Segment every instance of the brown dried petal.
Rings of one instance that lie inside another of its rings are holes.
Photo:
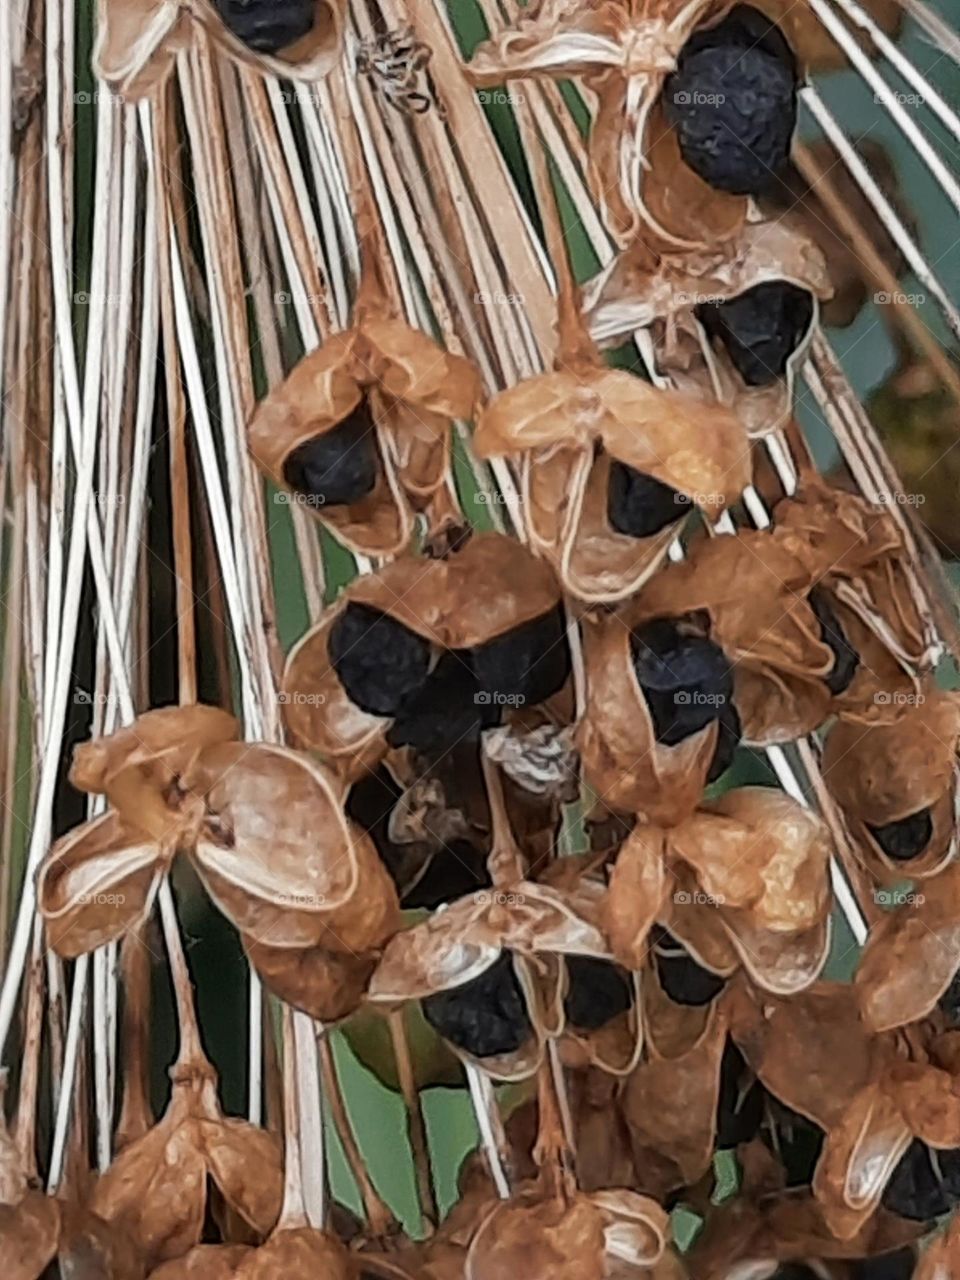
[[[0,1267],[4,1276],[12,1280],[36,1280],[55,1256],[58,1244],[60,1228],[60,1212],[58,1203],[40,1191],[28,1191],[16,1205],[4,1203],[0,1205]]]
[[[605,903],[603,922],[605,931],[617,960],[627,968],[636,969],[641,967],[649,951],[648,933],[662,913],[669,887],[664,858],[666,835],[661,829],[638,824],[629,835],[618,853]]]
[[[832,919],[830,914],[807,930],[797,933],[776,932],[754,926],[749,913],[729,908],[719,908],[719,915],[747,973],[762,989],[777,995],[790,995],[803,991],[814,983],[823,971],[829,956],[832,932]]]
[[[309,1228],[278,1230],[268,1241],[242,1259],[235,1272],[235,1280],[338,1280],[354,1280],[355,1270],[350,1256],[342,1244],[330,1234]]]
[[[516,1276],[549,1277],[553,1280],[583,1280],[584,1276],[603,1277],[606,1246],[604,1217],[587,1197],[577,1196],[569,1206],[562,1200],[542,1200],[536,1187],[520,1191],[488,1215],[477,1231],[470,1246],[464,1270],[464,1280],[515,1280]]]
[[[308,757],[275,745],[237,743],[207,751],[192,781],[203,794],[208,814],[194,852],[197,869],[212,898],[241,931],[275,947],[308,947],[319,945],[334,951],[360,952],[381,945],[400,923],[395,889],[369,837],[346,821],[332,780]]]
[[[239,1263],[252,1251],[250,1246],[230,1244],[226,1245],[198,1245],[181,1257],[164,1263],[150,1273],[149,1280],[233,1280]]]
[[[49,944],[64,958],[74,958],[121,936],[148,912],[163,866],[162,850],[138,831],[127,826],[116,812],[109,812],[74,829],[54,844],[38,871],[37,893]]]
[[[336,1022],[349,1015],[360,1005],[376,962],[371,955],[355,956],[340,954],[318,947],[299,949],[271,947],[248,935],[243,935],[244,950],[267,988],[288,1003],[326,1024]]]
[[[206,1160],[208,1175],[220,1192],[229,1207],[263,1237],[271,1230],[279,1216],[283,1193],[283,1160],[281,1143],[277,1135],[243,1121],[217,1114],[215,1118],[199,1120],[199,1139]]]
[[[596,1191],[590,1197],[591,1202],[599,1209],[605,1222],[605,1247],[607,1259],[627,1264],[629,1268],[654,1266],[664,1253],[670,1236],[669,1215],[655,1200],[631,1190],[613,1188]],[[623,1272],[625,1280],[629,1272]]]

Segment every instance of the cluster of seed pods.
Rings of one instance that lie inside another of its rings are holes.
[[[175,858],[189,859],[210,899],[235,927],[268,992],[327,1025],[418,1007],[438,1043],[419,1083],[484,1078],[529,1086],[504,1129],[497,1173],[478,1157],[463,1170],[460,1201],[427,1241],[339,1239],[280,1219],[282,1156],[272,1136],[222,1116],[209,1063],[182,1052],[167,1113],[102,1174],[74,1235],[112,1229],[145,1274],[459,1280],[682,1280],[939,1280],[960,1271],[955,1227],[920,1257],[916,1242],[960,1200],[960,905],[955,836],[960,699],[935,687],[902,528],[891,514],[804,471],[765,529],[715,526],[754,478],[754,442],[791,422],[794,373],[837,282],[803,218],[777,211],[804,76],[839,59],[810,9],[782,0],[543,0],[478,50],[464,71],[476,84],[582,75],[599,102],[590,144],[620,255],[583,296],[565,291],[555,367],[483,402],[477,370],[407,324],[366,280],[350,327],[301,360],[251,416],[247,437],[253,461],[350,549],[379,563],[345,590],[287,656],[281,693],[288,747],[242,741],[234,718],[212,707],[162,708],[77,751],[72,782],[108,808],[52,847],[37,885],[50,945],[70,959],[140,929]],[[134,93],[165,75],[175,51],[201,27],[231,58],[296,78],[321,76],[336,57],[344,13],[333,1],[187,0],[153,8],[109,0],[97,57],[104,76]],[[471,532],[449,504],[452,424],[474,418],[477,455],[507,459],[519,481],[524,536]],[[849,842],[878,909],[853,983],[826,982],[838,832]],[[773,787],[729,785],[741,749],[777,747],[820,734],[830,822]],[[68,1223],[46,1213],[0,1146],[0,1207],[46,1263],[62,1249]],[[599,351],[644,326],[668,390],[607,364]],[[671,1241],[670,1213],[683,1204],[706,1221],[687,1255]],[[740,1190],[715,1205],[717,1154],[737,1153]],[[583,847],[562,853],[564,817],[575,802],[583,820]],[[207,1244],[207,1186],[217,1188],[221,1244]],[[897,6],[876,3],[876,18],[894,28]]]

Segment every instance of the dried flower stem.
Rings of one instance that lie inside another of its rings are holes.
[[[508,1199],[510,1195],[510,1186],[507,1174],[510,1162],[507,1142],[502,1120],[492,1084],[488,1076],[472,1063],[466,1062],[464,1066],[481,1141],[481,1145],[490,1175],[501,1199]]]
[[[422,1225],[432,1229],[437,1225],[439,1218],[434,1189],[433,1171],[420,1094],[417,1087],[402,1010],[392,1010],[387,1014],[387,1018],[401,1092],[406,1108],[409,1138],[413,1154]]]

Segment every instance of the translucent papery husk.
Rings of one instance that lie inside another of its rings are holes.
[[[251,1246],[231,1244],[227,1245],[198,1245],[179,1258],[165,1262],[150,1273],[149,1280],[234,1280],[239,1263],[253,1250]]]
[[[685,949],[701,967],[718,976],[726,978],[733,974],[740,966],[739,954],[715,902],[705,900],[692,867],[677,859],[671,859],[668,868],[673,891],[665,900],[663,909],[657,920]]]
[[[832,935],[832,918],[829,914],[808,929],[794,933],[781,933],[758,927],[747,912],[732,908],[720,908],[719,915],[746,972],[758,986],[776,995],[791,995],[801,992],[813,984],[823,972],[829,958]]]
[[[825,782],[853,829],[868,866],[881,882],[892,883],[908,876],[921,879],[937,874],[953,854],[955,839],[954,805],[957,782],[956,752],[960,736],[960,697],[925,683],[923,692],[911,702],[898,704],[894,721],[870,725],[840,719],[831,729],[825,741],[822,765]],[[926,848],[919,856],[904,862],[889,858],[866,826],[878,827],[896,821],[929,807],[934,830]]]
[[[650,1009],[645,1004],[646,1044],[644,1057],[625,1082],[621,1100],[622,1111],[631,1134],[642,1189],[660,1197],[677,1187],[695,1185],[711,1166],[715,1147],[721,1064],[727,1033],[725,1013],[717,1000],[706,1009],[683,1007],[666,1010],[666,999],[658,990],[654,971],[645,976],[645,994],[650,991]],[[674,1024],[670,1029],[656,1024],[666,1016]],[[689,1030],[682,1034],[681,1022],[689,1023]],[[648,1160],[649,1152],[656,1153],[657,1161]],[[660,1176],[656,1183],[649,1180],[658,1172]]]
[[[930,1014],[960,968],[960,867],[955,864],[924,883],[920,894],[907,895],[904,903],[895,910],[885,913],[872,925],[860,959],[854,981],[861,1017],[867,1026],[878,1032],[908,1025]]]
[[[186,1067],[175,1077],[172,1095],[163,1118],[147,1134],[124,1149],[95,1184],[89,1206],[103,1220],[126,1231],[151,1266],[181,1256],[200,1242],[206,1206],[208,1180],[216,1186],[228,1205],[259,1235],[265,1237],[278,1217],[282,1195],[282,1157],[278,1137],[240,1120],[223,1117],[217,1098],[215,1081],[209,1069]]]
[[[640,1280],[664,1256],[669,1235],[669,1220],[664,1210],[652,1199],[627,1190],[610,1188],[587,1195],[579,1193],[570,1198],[545,1196],[538,1186],[519,1187],[510,1200],[490,1211],[472,1238],[464,1269],[464,1280],[511,1280],[519,1274],[534,1280],[605,1280]]]
[[[410,541],[414,520],[397,464],[404,459],[414,462],[414,491],[433,491],[447,475],[451,420],[471,418],[480,394],[479,375],[468,361],[444,350],[422,332],[387,314],[372,314],[367,307],[354,328],[332,336],[323,346],[303,358],[283,382],[271,390],[248,423],[248,445],[260,468],[282,489],[289,489],[283,470],[290,453],[306,442],[334,429],[367,398],[376,428],[380,455],[378,477],[373,491],[356,504],[342,505],[305,504],[353,552],[378,557],[396,556]]]
[[[702,611],[709,617],[709,635],[732,662],[734,681],[734,702],[741,719],[744,741],[754,745],[767,745],[802,737],[820,725],[828,716],[832,697],[825,681],[835,662],[832,651],[821,639],[817,619],[806,597],[813,584],[812,573],[791,544],[772,531],[741,530],[735,535],[703,540],[694,545],[685,561],[671,564],[651,580],[623,616],[629,627],[660,617],[677,617]]]
[[[234,743],[208,750],[195,768],[191,783],[202,793],[207,813],[192,855],[200,877],[213,900],[241,932],[272,948],[321,948],[351,956],[378,948],[399,928],[400,916],[396,890],[370,838],[344,816],[334,782],[313,759],[289,749],[265,744]]]
[[[725,504],[735,502],[750,479],[750,457],[741,423],[725,409],[657,388],[624,371],[607,367],[587,351],[565,359],[557,371],[526,380],[496,397],[479,416],[473,444],[480,457],[508,456],[518,463],[524,497],[524,517],[532,544],[550,561],[568,592],[589,602],[614,602],[634,593],[655,571],[689,508],[678,504],[678,520],[649,538],[631,538],[613,530],[607,516],[609,457],[672,487],[715,515]],[[596,459],[599,444],[608,458]]]
[[[313,30],[277,55],[257,53],[229,32],[209,0],[99,0],[99,18],[93,58],[94,72],[122,97],[135,100],[144,96],[168,75],[178,50],[188,48],[197,35],[195,24],[200,23],[218,50],[240,64],[288,80],[313,82],[328,74],[338,62],[345,6],[342,0],[316,0]]]
[[[640,241],[591,281],[585,296],[585,310],[591,335],[600,345],[617,345],[638,329],[662,321],[664,341],[658,355],[658,365],[666,372],[670,367],[670,340],[678,318],[691,314],[700,303],[716,303],[729,300],[766,281],[787,281],[825,301],[832,293],[822,252],[796,222],[786,217],[746,222],[733,240],[688,250],[652,256],[647,242]]]
[[[335,1023],[352,1014],[361,1004],[376,963],[376,956],[370,953],[351,955],[320,947],[294,948],[270,946],[253,937],[244,935],[242,939],[245,952],[266,987],[287,1003],[307,1013],[313,1018],[325,1024]]]
[[[914,703],[923,692],[924,677],[917,675],[880,635],[873,621],[866,621],[862,598],[848,584],[837,582],[822,582],[817,589],[819,596],[828,606],[859,660],[858,666],[848,687],[833,699],[833,708],[842,719],[864,724],[889,723],[896,719],[900,707]]]
[[[167,862],[162,848],[125,824],[116,812],[111,811],[72,830],[54,844],[37,872],[38,903],[45,922],[47,943],[63,958],[75,958],[123,935],[147,915]]]
[[[575,741],[580,753],[584,778],[595,793],[599,802],[612,809],[642,815],[649,822],[667,827],[683,820],[699,803],[717,746],[718,722],[712,722],[673,747],[657,743],[649,709],[636,676],[631,655],[630,634],[632,612],[584,619],[583,630],[587,693],[585,709],[577,728]]]
[[[860,1023],[855,993],[849,984],[820,981],[807,990],[784,999],[756,991],[741,979],[730,985],[725,997],[731,1035],[752,1071],[773,1096],[826,1131],[841,1122],[851,1101],[885,1069],[894,1052],[891,1040],[873,1035]]]
[[[649,935],[654,924],[663,914],[667,897],[673,890],[673,879],[668,874],[665,859],[667,836],[663,829],[641,823],[633,828],[618,852],[604,906],[603,926],[617,960],[627,968],[638,969],[642,967],[650,950]]]

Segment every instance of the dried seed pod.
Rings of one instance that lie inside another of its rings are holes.
[[[41,1191],[30,1187],[16,1146],[7,1131],[2,1106],[0,1106],[0,1262],[4,1274],[14,1280],[36,1280],[56,1254],[60,1238],[61,1224],[60,1204]],[[2,1080],[0,1080],[0,1104],[3,1096]]]
[[[565,1028],[560,1044],[561,1061],[569,1068],[598,1067],[615,1076],[625,1075],[633,1070],[641,1052],[642,1036],[640,1021],[640,974],[630,974],[612,962],[586,956],[566,956],[563,965],[565,979],[563,1005]]]
[[[937,874],[954,853],[954,841],[957,743],[960,739],[960,702],[954,694],[939,691],[931,683],[909,701],[896,703],[894,722],[868,725],[841,719],[832,728],[826,740],[823,759],[824,780],[840,806],[870,870],[881,884],[899,881],[906,875],[923,879]]]
[[[743,429],[736,417],[724,408],[653,387],[630,373],[605,366],[587,339],[565,331],[557,371],[532,378],[498,395],[480,415],[473,443],[480,457],[510,456],[520,468],[525,520],[531,545],[549,560],[567,591],[589,602],[610,602],[630,596],[655,572],[692,505],[699,505],[713,514],[737,499],[750,478],[750,459]],[[572,326],[561,316],[561,328]]]
[[[99,1179],[91,1195],[90,1208],[106,1222],[128,1233],[150,1266],[181,1256],[200,1242],[210,1180],[227,1203],[260,1237],[265,1237],[278,1217],[282,1194],[282,1164],[280,1146],[276,1136],[239,1120],[223,1117],[217,1097],[215,1080],[209,1067],[186,1067],[175,1076],[172,1095],[163,1118],[142,1138],[127,1146]],[[176,1178],[170,1178],[170,1168],[176,1167]]]
[[[252,1251],[252,1246],[229,1244],[225,1245],[197,1245],[182,1256],[163,1263],[150,1273],[149,1280],[234,1280],[239,1263]]]
[[[266,0],[103,0],[93,56],[95,73],[123,96],[134,100],[144,96],[170,74],[176,53],[196,40],[201,29],[220,51],[239,64],[290,80],[316,81],[330,72],[339,58],[344,9],[342,0],[284,0],[279,4],[268,4]]]
[[[451,420],[471,418],[480,395],[479,375],[468,361],[441,348],[423,333],[363,297],[358,301],[354,328],[332,336],[323,347],[304,357],[283,383],[273,389],[257,409],[248,426],[248,445],[258,465],[280,488],[288,489],[353,552],[378,557],[396,556],[410,541],[413,516],[410,497],[420,506],[447,483]]]
[[[307,1227],[276,1230],[258,1249],[249,1252],[239,1263],[234,1274],[237,1280],[284,1280],[288,1277],[312,1277],[318,1280],[354,1280],[356,1273],[355,1263],[343,1245],[332,1234]]]
[[[289,657],[283,679],[284,717],[296,743],[319,751],[343,777],[354,780],[385,755],[389,740],[398,747],[408,741],[427,756],[445,753],[454,742],[476,737],[480,730],[553,697],[567,682],[570,661],[560,609],[560,589],[548,567],[513,539],[497,534],[477,534],[442,560],[405,556],[354,582]]]

